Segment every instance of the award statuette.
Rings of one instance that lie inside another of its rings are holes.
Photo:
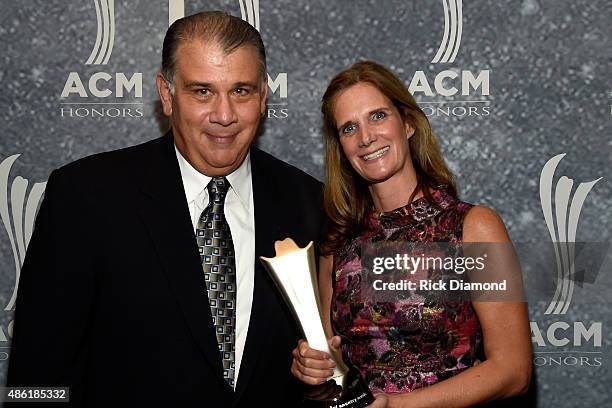
[[[348,359],[330,350],[323,326],[318,288],[317,269],[315,263],[313,242],[300,249],[292,239],[288,238],[282,241],[275,241],[276,257],[272,258],[260,257],[293,313],[303,332],[311,348],[324,351],[330,354],[336,363],[333,375],[326,383],[315,386],[305,396],[306,400],[319,401],[321,405],[331,408],[362,408],[372,403],[374,398],[357,370]]]

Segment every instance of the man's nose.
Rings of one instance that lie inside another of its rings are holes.
[[[228,126],[233,123],[237,121],[237,117],[235,108],[233,102],[229,96],[225,95],[220,95],[216,99],[212,106],[210,114],[210,121],[224,126]]]

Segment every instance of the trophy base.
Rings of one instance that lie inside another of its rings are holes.
[[[305,396],[305,406],[312,408],[364,408],[374,402],[374,397],[365,383],[360,376],[357,376],[347,383],[344,389],[338,385],[333,379],[326,382],[320,385],[310,387]]]

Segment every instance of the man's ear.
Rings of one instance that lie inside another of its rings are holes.
[[[267,73],[266,73],[262,82],[263,89],[261,91],[262,99],[261,97],[260,109],[260,113],[262,117],[265,116],[266,112],[267,112],[267,108],[266,104],[268,92],[268,86]]]
[[[169,87],[169,84],[161,73],[158,73],[156,77],[156,86],[159,94],[163,109],[163,111],[166,116],[172,116],[172,94]]]

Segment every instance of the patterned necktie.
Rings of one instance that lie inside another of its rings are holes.
[[[230,386],[234,387],[235,362],[236,285],[235,256],[231,232],[224,213],[225,198],[230,185],[225,177],[214,177],[207,186],[209,197],[209,203],[207,207],[202,213],[197,224],[196,237],[203,268],[208,295],[217,341],[223,364],[223,376]]]

